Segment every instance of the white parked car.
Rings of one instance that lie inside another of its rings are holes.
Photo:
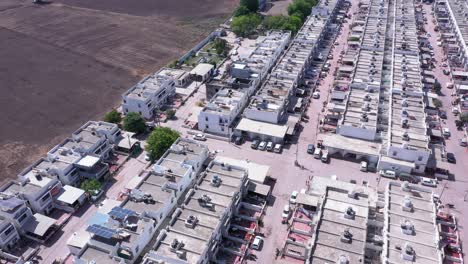
[[[293,191],[291,194],[290,199],[291,200],[289,200],[291,204],[296,204],[297,197],[298,195],[298,191]]]
[[[320,93],[318,92],[314,92],[312,96],[314,99],[319,99],[320,97]]]
[[[380,170],[379,174],[384,177],[392,178],[396,178],[396,173],[394,171],[390,170]]]
[[[451,136],[451,134],[449,128],[443,128],[442,132],[443,136],[447,138]]]
[[[259,150],[263,150],[262,151],[266,149],[267,143],[265,141],[261,141],[258,147]]]
[[[290,215],[290,207],[289,205],[285,205],[283,209],[282,216],[283,220],[288,220]]]
[[[259,236],[256,236],[254,239],[253,243],[252,244],[252,249],[259,250],[262,248],[263,242],[263,237]]]
[[[148,152],[146,152],[145,155],[144,159],[147,161],[150,161],[150,156]]]
[[[437,187],[437,180],[424,177],[421,177],[421,184],[425,186],[433,187]]]
[[[193,139],[196,140],[202,141],[206,141],[206,136],[203,134],[197,134],[193,136]]]

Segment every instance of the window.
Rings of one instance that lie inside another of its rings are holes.
[[[138,108],[141,108],[141,104],[138,103]]]
[[[128,102],[124,99],[123,102],[126,103]]]
[[[224,127],[221,127],[221,131],[224,131]]]
[[[208,121],[208,117],[205,117],[205,121]]]
[[[209,127],[209,125],[206,125],[206,129],[210,128]]]
[[[14,229],[12,225],[10,225],[4,232],[5,237],[7,237],[13,230]]]
[[[25,212],[24,214],[20,216],[18,220],[20,223],[23,222],[23,219],[24,221],[27,216],[27,213]]]
[[[139,114],[142,115],[142,113],[143,112],[139,111]]]
[[[422,161],[423,157],[421,156],[419,156],[418,159],[418,161]]]
[[[417,164],[415,167],[416,170],[419,170],[420,168],[419,164],[418,166]]]
[[[397,152],[395,151],[393,151],[392,155],[395,156],[397,155]]]
[[[50,194],[48,193],[41,198],[41,202],[44,202],[48,200],[50,196]]]

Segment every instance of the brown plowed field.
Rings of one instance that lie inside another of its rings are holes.
[[[107,110],[119,104],[121,94],[140,78],[178,57],[188,50],[228,16],[239,0],[140,0],[136,1],[120,0],[59,0],[43,5],[33,5],[31,0],[1,0],[0,5],[0,79],[2,113],[0,117],[0,181],[15,178],[18,172],[89,119],[99,119]]]

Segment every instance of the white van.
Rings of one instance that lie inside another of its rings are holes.
[[[314,152],[314,158],[316,159],[320,159],[322,154],[322,152],[320,148],[316,148]]]
[[[282,145],[280,144],[276,144],[274,148],[274,152],[277,153],[281,153],[282,147]]]
[[[266,150],[268,151],[272,151],[274,146],[273,145],[273,141],[272,143],[271,141],[267,143]]]
[[[329,161],[329,156],[328,151],[323,151],[323,153],[321,157],[321,161],[324,163],[328,163]]]
[[[394,171],[390,170],[380,170],[379,174],[384,177],[392,178],[396,178],[396,173]]]
[[[368,168],[367,162],[365,161],[363,161],[361,162],[360,171],[367,172]]]

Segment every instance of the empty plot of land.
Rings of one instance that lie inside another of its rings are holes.
[[[137,1],[115,0],[59,0],[41,5],[35,5],[28,0],[2,0],[0,4],[0,83],[2,94],[0,100],[3,110],[0,120],[2,127],[0,131],[0,181],[15,177],[16,173],[72,132],[87,120],[100,118],[102,114],[120,102],[120,95],[140,78],[181,55],[204,37],[230,13],[237,3],[233,0],[202,0],[198,1],[178,0],[141,0]]]

